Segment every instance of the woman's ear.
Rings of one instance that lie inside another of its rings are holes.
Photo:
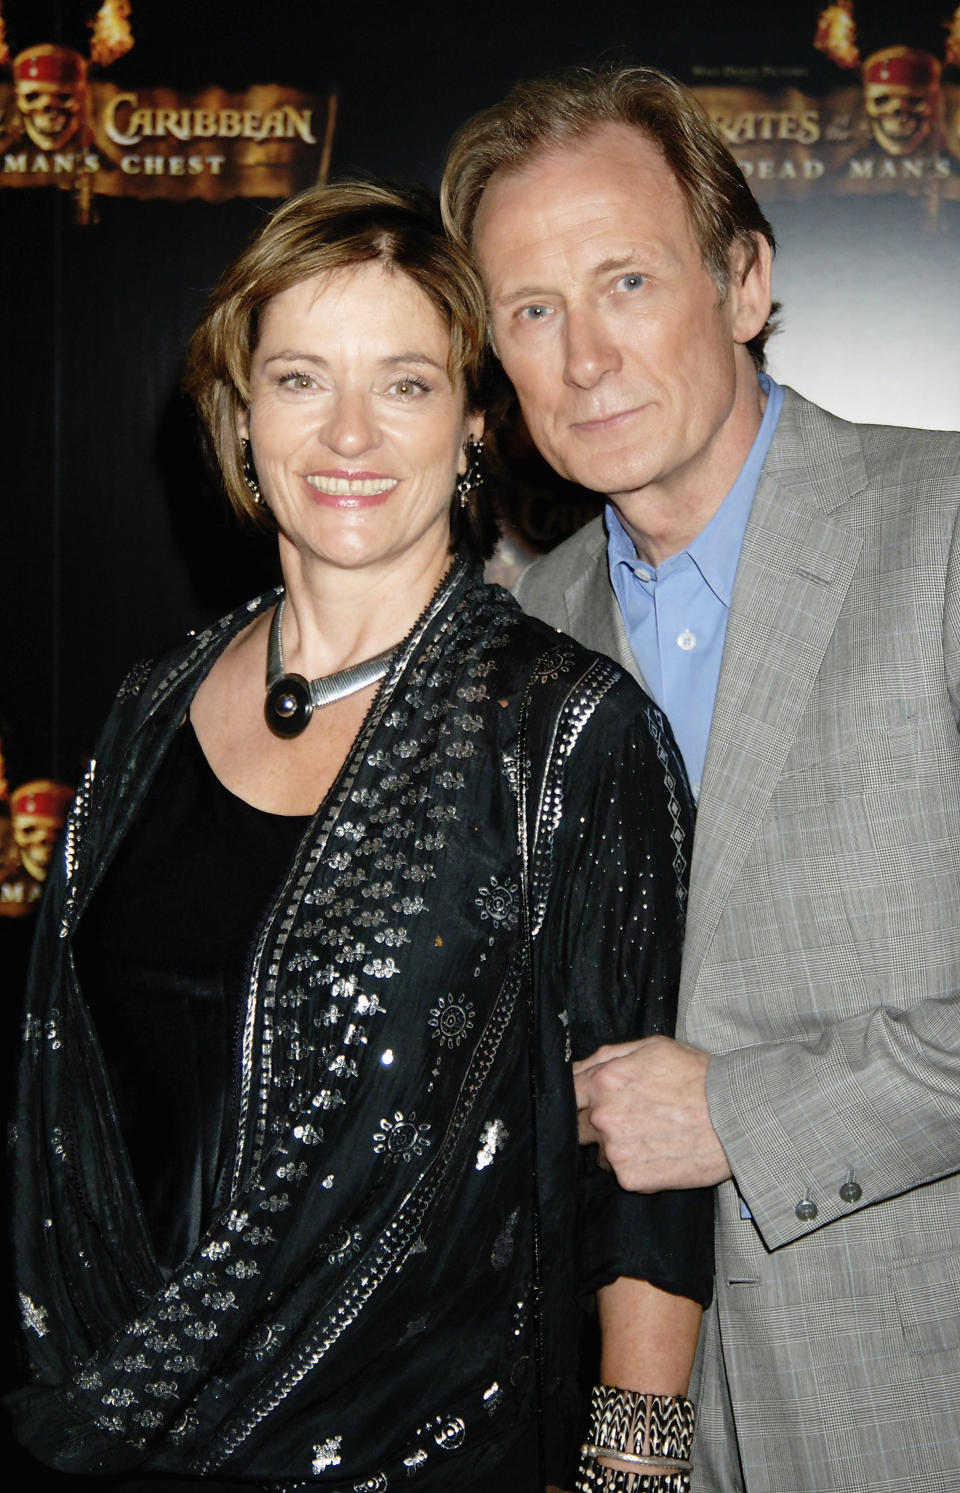
[[[482,440],[485,427],[485,420],[482,413],[469,414],[465,424],[460,456],[458,463],[458,471],[461,476],[467,471],[469,460],[467,449],[468,442],[473,441],[478,442]]]
[[[242,406],[238,411],[236,417],[236,426],[237,432],[241,440],[250,440],[249,413],[248,406]]]

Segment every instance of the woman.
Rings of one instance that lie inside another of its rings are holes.
[[[62,1470],[345,1489],[533,1487],[571,1477],[570,1442],[580,1430],[575,1295],[595,1291],[610,1382],[671,1397],[685,1390],[708,1273],[709,1199],[630,1197],[578,1158],[568,1056],[673,1020],[690,823],[682,769],[660,714],[616,668],[521,615],[506,593],[482,585],[476,552],[490,530],[476,489],[485,317],[475,274],[418,199],[371,184],[309,190],[280,209],[224,277],[192,342],[189,377],[237,510],[275,526],[284,583],[126,680],[78,799],[37,942],[17,1126],[18,1286],[34,1381],[13,1407],[26,1445]],[[583,1465],[587,1481],[611,1478],[596,1452]],[[680,1486],[668,1456],[661,1485]]]

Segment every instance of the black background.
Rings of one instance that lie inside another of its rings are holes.
[[[78,227],[69,193],[48,186],[0,193],[0,281],[3,296],[0,407],[0,566],[3,618],[0,706],[11,783],[48,775],[75,782],[118,682],[128,666],[272,579],[272,555],[237,530],[199,460],[192,419],[178,390],[184,346],[210,286],[271,205],[247,200],[216,204],[98,198],[99,223]],[[376,4],[336,6],[305,0],[255,4],[224,0],[134,0],[131,19],[136,46],[101,75],[123,89],[163,84],[186,92],[212,82],[236,91],[256,82],[280,82],[321,95],[338,85],[341,101],[333,158],[333,173],[372,172],[438,185],[446,143],[461,119],[501,95],[516,78],[576,63],[621,60],[650,61],[691,79],[693,67],[716,63],[804,65],[803,91],[818,94],[838,86],[838,70],[811,47],[818,5],[637,4],[619,0]],[[781,282],[796,283],[793,312],[807,299],[815,316],[837,275],[847,274],[854,296],[891,269],[882,249],[890,244],[899,278],[906,260],[921,258],[927,297],[933,287],[943,321],[926,332],[947,347],[960,322],[957,283],[957,204],[942,208],[939,247],[921,239],[915,203],[879,202],[773,203],[770,210],[782,247]],[[86,51],[96,0],[4,0],[10,52],[47,40]],[[909,9],[860,3],[857,17],[862,48],[891,41],[923,40],[941,56],[945,8],[932,2]],[[775,345],[774,372],[791,373],[787,340]],[[823,348],[824,362],[849,350]],[[929,375],[929,356],[912,350]]]
[[[240,534],[200,459],[192,416],[178,390],[184,346],[211,286],[272,204],[240,200],[219,205],[99,198],[97,224],[77,226],[70,194],[48,187],[0,191],[0,638],[0,719],[11,784],[43,775],[76,782],[117,684],[129,665],[262,588],[274,576],[271,547]],[[839,86],[837,69],[812,49],[818,4],[627,3],[623,0],[507,0],[346,4],[293,0],[256,4],[225,0],[133,0],[134,49],[102,75],[122,89],[164,85],[186,92],[213,83],[237,92],[256,82],[284,84],[320,95],[341,89],[333,173],[370,172],[438,185],[447,140],[464,117],[500,96],[518,78],[581,62],[642,61],[664,66],[691,81],[698,65],[804,65],[801,91],[817,96]],[[773,202],[769,210],[781,244],[778,289],[787,304],[785,334],[773,346],[773,370],[817,398],[820,378],[842,367],[852,396],[870,384],[883,417],[923,424],[926,405],[956,368],[960,331],[960,204],[945,203],[932,236],[913,200]],[[53,41],[85,52],[97,0],[2,0],[10,50]],[[940,56],[949,4],[878,5],[859,0],[857,14],[862,52],[894,42],[921,44]],[[11,1032],[27,920],[2,929],[0,968]],[[931,424],[960,424],[942,405]]]

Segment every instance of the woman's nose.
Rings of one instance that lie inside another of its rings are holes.
[[[380,433],[367,396],[360,391],[344,391],[337,394],[331,406],[326,412],[318,433],[326,445],[332,450],[345,456],[355,456],[379,444]]]

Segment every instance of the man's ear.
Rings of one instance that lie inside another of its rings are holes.
[[[731,253],[728,297],[734,341],[741,344],[749,343],[764,327],[770,315],[772,304],[772,251],[768,240],[761,234],[755,234],[756,254],[749,268],[744,268],[747,252],[743,245],[736,245]]]

